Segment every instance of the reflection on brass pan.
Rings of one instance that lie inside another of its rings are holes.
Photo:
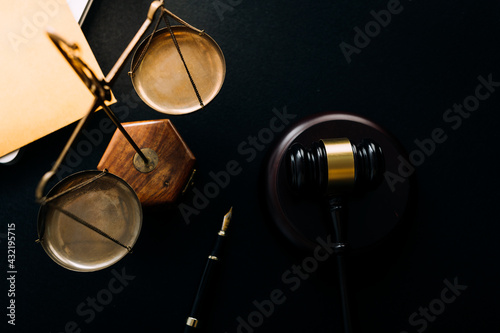
[[[147,105],[156,110],[167,114],[178,115],[195,111],[201,108],[199,100],[167,27],[156,31],[148,48],[147,43],[149,37],[144,40],[136,51],[132,60],[132,82],[136,91],[140,97]],[[204,105],[208,104],[220,91],[225,77],[226,67],[224,56],[220,48],[214,40],[205,33],[201,33],[184,26],[171,26],[172,30],[176,38],[187,66]],[[140,64],[136,66],[142,52],[147,47],[145,56]]]
[[[50,190],[46,199],[39,212],[38,221],[38,228],[39,240],[49,257],[64,268],[75,271],[86,272],[99,270],[110,266],[118,261],[130,252],[138,237],[142,226],[142,209],[137,196],[130,186],[122,179],[110,173],[98,171],[84,171],[72,175],[64,179]]]

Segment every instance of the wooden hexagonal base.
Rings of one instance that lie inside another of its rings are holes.
[[[194,170],[195,158],[172,124],[168,119],[159,120],[132,122],[122,124],[125,129],[140,149],[151,148],[158,156],[158,165],[153,171],[145,173],[138,171],[134,166],[133,162],[136,152],[122,134],[117,129],[97,167],[100,170],[106,169],[111,173],[125,180],[136,192],[143,206],[155,206],[163,204],[174,204],[178,199],[190,180]]]

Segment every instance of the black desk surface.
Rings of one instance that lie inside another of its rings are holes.
[[[215,296],[206,314],[203,332],[339,332],[342,326],[336,275],[331,262],[324,263],[309,275],[293,273],[294,266],[303,264],[304,256],[292,253],[270,224],[262,197],[262,170],[272,142],[244,154],[240,146],[268,126],[276,111],[292,114],[288,126],[309,115],[327,111],[351,112],[371,119],[396,136],[409,153],[419,148],[414,141],[428,139],[435,128],[442,128],[448,138],[416,168],[416,193],[406,231],[386,254],[353,258],[350,268],[353,303],[359,332],[481,332],[498,327],[498,241],[500,231],[497,214],[497,149],[500,97],[500,79],[498,37],[500,4],[496,2],[452,1],[299,1],[189,0],[169,2],[166,7],[193,25],[204,30],[218,42],[226,57],[227,73],[222,91],[204,110],[183,116],[169,117],[197,158],[197,189],[212,181],[209,173],[223,171],[230,160],[238,161],[242,171],[197,213],[185,219],[178,209],[145,213],[142,231],[133,253],[108,269],[92,273],[75,273],[57,266],[35,242],[38,205],[34,201],[34,189],[43,173],[51,167],[72,130],[72,125],[28,146],[19,164],[0,167],[0,237],[2,277],[2,325],[15,332],[181,332],[188,315],[201,273],[224,214],[233,205],[234,216],[222,271],[214,288]],[[95,1],[83,28],[103,71],[107,73],[145,18],[150,1]],[[119,101],[113,108],[123,121],[166,118],[138,100],[125,69],[113,89]],[[7,224],[15,224],[17,277],[16,282],[16,327],[7,325]],[[91,154],[69,168],[75,172],[95,168],[112,134],[108,132]],[[393,13],[383,26],[371,23],[375,14],[389,7]],[[450,114],[447,110],[465,102],[472,111]],[[105,114],[97,113],[88,128],[98,127]],[[369,28],[369,40],[356,36]],[[483,80],[494,81],[487,86],[476,90]],[[477,106],[472,98],[479,93],[482,97]],[[183,201],[192,206],[192,196]],[[279,303],[269,307],[272,298]]]

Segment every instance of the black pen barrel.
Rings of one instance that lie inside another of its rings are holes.
[[[189,317],[187,321],[184,333],[194,332],[198,323],[199,317],[202,311],[203,304],[206,299],[206,294],[210,291],[212,281],[214,277],[216,268],[217,268],[220,254],[224,243],[224,236],[219,234],[213,249],[211,253],[208,257],[196,295],[193,304]]]

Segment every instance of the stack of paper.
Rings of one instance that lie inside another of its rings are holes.
[[[48,27],[68,41],[77,43],[81,50],[81,57],[98,76],[103,76],[96,60],[77,22],[74,18],[66,0],[22,0],[18,1],[1,1],[0,6],[0,60],[2,71],[0,78],[0,157],[61,128],[83,117],[93,103],[93,96],[53,44],[46,33]]]

